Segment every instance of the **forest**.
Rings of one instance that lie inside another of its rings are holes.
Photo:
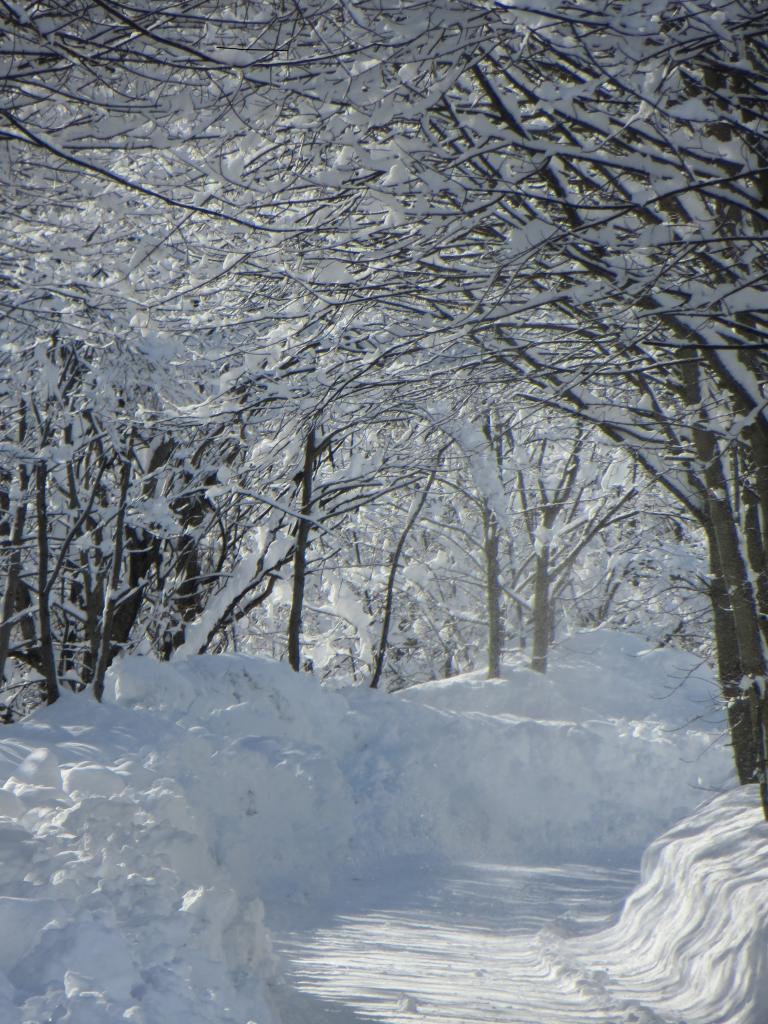
[[[534,669],[545,669],[550,641],[565,629],[607,623],[637,628],[716,660],[741,781],[764,780],[768,619],[768,449],[766,301],[768,11],[754,0],[496,3],[481,0],[210,3],[4,3],[2,34],[2,390],[0,671],[7,720],[68,687],[101,696],[108,667],[119,653],[263,652],[373,686],[394,687],[483,665],[496,676],[505,650],[527,650]]]
[[[768,1000],[765,829],[768,788],[768,4],[759,0],[0,0],[0,769],[0,1018],[16,1024],[224,1024],[519,1021],[586,1024],[763,1024]]]

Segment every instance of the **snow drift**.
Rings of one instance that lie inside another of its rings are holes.
[[[628,901],[615,927],[568,944],[556,943],[556,957],[568,959],[576,975],[591,977],[595,994],[615,1006],[617,995],[629,1011],[633,1004],[653,1007],[667,1019],[692,1024],[761,1024],[768,1016],[768,906],[764,897],[768,883],[768,831],[754,790],[747,788],[719,797],[652,843],[644,857],[641,884]]]
[[[166,719],[117,707],[103,707],[66,693],[57,706],[4,733],[0,745],[7,780],[0,792],[0,965],[0,1019],[6,1024],[58,1021],[86,1024],[185,1022],[190,1024],[271,1019],[263,998],[262,983],[270,968],[270,950],[259,901],[236,891],[216,859],[206,821],[198,816],[188,796],[195,778],[174,776],[166,754],[195,740]]]
[[[0,734],[0,838],[2,866],[0,870],[0,1019],[11,1024],[57,1020],[73,1024],[271,1022],[267,982],[274,968],[263,910],[318,898],[338,873],[372,871],[390,856],[552,863],[562,859],[635,863],[647,842],[730,778],[730,756],[719,741],[711,679],[690,657],[670,652],[643,652],[640,641],[599,630],[562,646],[559,662],[546,680],[519,669],[492,683],[468,678],[424,685],[392,696],[366,691],[330,691],[274,662],[243,657],[201,657],[165,664],[128,657],[111,673],[105,705],[72,695]]]

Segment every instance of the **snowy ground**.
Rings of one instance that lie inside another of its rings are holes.
[[[562,865],[555,867],[475,864],[429,865],[411,863],[394,865],[379,878],[350,881],[297,929],[284,922],[275,932],[276,948],[284,957],[286,979],[278,989],[278,1002],[290,1024],[388,1022],[403,1024],[454,1024],[475,1022],[513,1024],[761,1024],[768,1018],[768,918],[763,899],[768,877],[766,827],[750,795],[738,794],[719,800],[660,839],[648,853],[641,886],[631,869]]]
[[[768,1010],[768,917],[759,893],[766,883],[766,831],[749,792],[720,796],[649,849],[641,884],[614,925],[623,899],[634,886],[641,852],[654,837],[731,783],[711,679],[689,657],[671,652],[647,652],[636,638],[598,630],[563,644],[547,680],[519,668],[491,684],[472,677],[420,686],[399,695],[322,690],[314,680],[260,659],[203,657],[163,664],[128,658],[113,675],[105,706],[72,695],[0,734],[0,938],[0,1021],[9,1024],[114,1024],[247,1024],[377,1021],[629,1022],[683,1020],[690,1024],[763,1024]]]
[[[570,978],[549,947],[564,934],[606,925],[638,878],[632,870],[565,865],[552,868],[481,864],[430,865],[408,862],[393,865],[381,877],[351,882],[300,930],[276,929],[275,946],[284,957],[292,990],[284,986],[278,994],[285,1020],[297,1024],[373,1021],[406,1022],[569,1022],[606,1021],[590,974]]]

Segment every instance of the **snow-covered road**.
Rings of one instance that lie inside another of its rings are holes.
[[[662,1020],[632,1001],[612,996],[598,964],[591,970],[567,965],[562,958],[562,936],[600,928],[613,920],[637,878],[635,871],[576,866],[554,868],[469,864],[432,867],[411,864],[394,865],[385,877],[353,880],[336,890],[300,929],[275,928],[275,945],[283,960],[287,983],[276,999],[285,1024],[308,1024],[325,1020],[346,1024],[374,1021],[450,1024],[475,1022],[513,1024],[613,1024]]]

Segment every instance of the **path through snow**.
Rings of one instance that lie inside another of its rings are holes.
[[[646,1024],[663,1019],[637,1006],[642,1000],[678,1024],[764,1024],[768,1017],[768,862],[765,827],[752,793],[727,793],[689,816],[702,796],[730,781],[730,756],[716,741],[722,725],[702,720],[712,683],[685,654],[644,650],[643,640],[598,630],[560,646],[557,665],[545,679],[518,667],[494,682],[471,677],[421,685],[396,697],[367,690],[330,691],[281,664],[238,656],[191,658],[171,665],[127,657],[112,671],[103,705],[66,691],[58,703],[3,731],[0,747],[0,1018],[1,1024],[158,1024],[279,1024],[268,1004],[268,987],[278,985],[262,905],[285,969],[275,996],[283,1024],[443,1024]],[[629,870],[541,867],[569,859],[584,864],[636,865],[648,842],[678,822],[647,850],[645,875],[616,928],[605,929],[636,880]]]
[[[335,891],[301,928],[290,930],[274,922],[275,945],[284,962],[286,980],[299,994],[283,987],[276,997],[285,1024],[333,1021],[342,1024],[383,1021],[393,1024],[589,1024],[646,1024],[663,1020],[648,1009],[610,995],[599,964],[592,971],[567,965],[561,960],[562,938],[611,924],[638,876],[634,871],[570,865],[556,868],[471,864],[437,866],[397,864],[376,880],[356,880]]]

